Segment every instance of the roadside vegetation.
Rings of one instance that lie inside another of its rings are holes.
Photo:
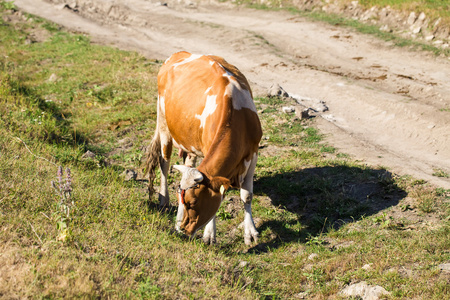
[[[135,180],[125,181],[121,175],[126,169],[139,170],[141,160],[156,125],[156,75],[161,62],[142,57],[138,54],[91,44],[87,36],[70,33],[42,19],[15,11],[11,4],[0,3],[0,298],[131,298],[160,299],[211,298],[232,299],[339,298],[338,293],[346,285],[362,281],[381,286],[391,293],[389,299],[421,298],[426,299],[445,299],[449,293],[449,275],[438,266],[450,262],[450,191],[434,187],[419,179],[398,176],[381,167],[372,167],[356,161],[324,142],[312,119],[302,121],[280,111],[286,100],[275,98],[255,98],[264,132],[255,179],[254,215],[260,235],[259,243],[249,247],[245,246],[242,233],[243,207],[236,191],[229,191],[218,213],[218,245],[205,246],[200,239],[187,240],[173,230],[176,211],[161,212],[156,209],[156,196],[149,201],[145,181],[140,172]],[[171,173],[171,196],[180,177],[175,173]]]
[[[400,11],[413,12],[419,14],[423,12],[433,20],[437,20],[440,18],[443,23],[450,26],[450,3],[446,0],[358,0],[359,4],[368,9],[374,6],[379,7],[384,7],[389,6]],[[353,0],[336,0],[343,4],[349,4]]]
[[[372,35],[382,40],[390,42],[395,46],[408,48],[414,50],[428,51],[436,55],[450,56],[450,49],[446,48],[438,47],[430,43],[402,36],[394,32],[386,31],[380,29],[380,25],[375,25],[368,22],[362,22],[345,16],[340,14],[325,12],[320,9],[314,9],[314,3],[311,4],[311,8],[306,9],[302,9],[297,6],[303,3],[290,0],[270,0],[266,1],[254,0],[237,0],[233,3],[259,9],[279,11],[278,10],[288,11],[292,14],[331,24],[335,26],[343,26],[351,28],[359,32]],[[375,6],[380,9],[389,6],[393,9],[403,12],[407,15],[414,11],[418,16],[422,11],[431,19],[430,26],[439,20],[440,26],[446,26],[450,28],[450,5],[448,1],[444,0],[426,0],[422,1],[414,0],[361,0],[357,3],[367,10]],[[333,0],[326,3],[336,3],[343,7],[350,5],[354,0]],[[319,7],[324,2],[317,1]]]
[[[438,20],[440,17],[443,24],[450,25],[450,3],[446,0],[357,0],[358,4],[367,9],[374,7],[382,8],[388,6],[394,9],[405,12],[414,12],[418,14],[423,12],[433,20]],[[238,0],[235,2],[249,4],[257,6],[279,8],[291,8],[295,6],[296,2],[291,0],[270,0],[266,1],[256,0]],[[336,3],[344,6],[349,5],[356,0],[331,0],[326,3]],[[299,1],[298,3],[307,2],[305,1]]]

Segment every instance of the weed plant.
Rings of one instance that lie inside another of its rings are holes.
[[[66,169],[66,178],[64,183],[63,180],[63,169],[60,165],[57,172],[57,176],[58,184],[54,181],[51,182],[52,186],[59,198],[59,200],[57,203],[57,209],[55,210],[54,217],[56,220],[57,228],[59,232],[58,240],[60,240],[64,242],[70,239],[71,235],[71,229],[69,226],[71,219],[71,212],[74,208],[74,202],[71,196],[72,194],[72,183],[71,172],[69,168]]]

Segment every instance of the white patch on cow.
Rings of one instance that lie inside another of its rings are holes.
[[[204,55],[192,54],[191,55],[191,56],[178,63],[173,64],[173,67],[174,69],[179,66],[182,65],[186,64],[195,60],[203,56]]]
[[[158,94],[158,99],[160,108],[163,114],[165,115],[165,100],[164,96],[159,96]]]
[[[204,94],[208,94],[209,92],[212,88],[212,86],[210,87],[208,87],[205,92]]]
[[[222,66],[223,70],[224,68],[225,74],[224,72],[223,76],[229,78],[227,79],[232,80],[236,81],[236,80],[233,73],[232,73],[226,69]]]
[[[189,152],[186,147],[182,146],[184,145],[179,144],[179,148],[181,148],[184,152],[188,153]]]
[[[161,145],[166,146],[169,144],[170,140],[170,136],[169,136],[165,134],[164,134],[160,136],[161,141]]]
[[[229,83],[226,88],[224,96],[231,96],[233,108],[236,110],[240,110],[243,108],[247,108],[257,113],[256,107],[249,91],[241,87],[239,83],[232,74],[227,71],[223,76],[229,78]]]
[[[196,114],[195,117],[196,118],[200,120],[201,122],[200,128],[204,128],[206,122],[206,118],[214,113],[218,105],[217,105],[216,101],[217,95],[210,95],[212,96],[207,96],[205,107],[201,115]]]
[[[247,174],[251,161],[252,160],[246,161],[248,160],[244,160],[244,174],[243,172],[240,176],[239,174],[239,180],[241,187],[244,181],[245,177]]]
[[[175,139],[172,138],[173,145],[177,148],[180,148],[178,144],[175,140]]]
[[[191,148],[191,153],[193,153],[197,155],[198,156],[202,156],[203,154],[202,152],[198,150],[193,146]]]
[[[209,64],[212,66],[214,65],[215,61],[214,60],[210,60]]]

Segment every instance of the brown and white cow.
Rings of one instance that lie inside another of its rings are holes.
[[[149,190],[151,196],[156,166],[159,160],[161,177],[159,201],[161,207],[169,204],[168,186],[167,179],[173,144],[186,158],[185,165],[173,166],[183,174],[177,194],[179,203],[176,228],[191,236],[199,229],[206,225],[203,238],[206,243],[214,243],[216,236],[215,215],[223,199],[223,193],[230,186],[240,188],[240,196],[244,203],[245,212],[244,225],[244,239],[246,244],[251,244],[253,238],[256,242],[258,234],[252,218],[251,205],[253,193],[253,177],[257,159],[258,146],[262,135],[261,127],[249,85],[243,74],[234,66],[226,62],[223,58],[210,55],[197,55],[186,52],[179,52],[168,58],[159,71],[158,80],[157,126],[147,158],[147,170],[149,174]],[[194,167],[197,155],[204,157],[197,169]]]

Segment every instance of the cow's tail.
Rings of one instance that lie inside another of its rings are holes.
[[[148,185],[149,196],[151,197],[154,191],[153,186],[154,181],[156,176],[155,170],[159,163],[159,158],[161,154],[161,142],[159,133],[157,129],[151,143],[146,152],[146,160],[144,168],[144,176],[148,175],[149,182]]]

